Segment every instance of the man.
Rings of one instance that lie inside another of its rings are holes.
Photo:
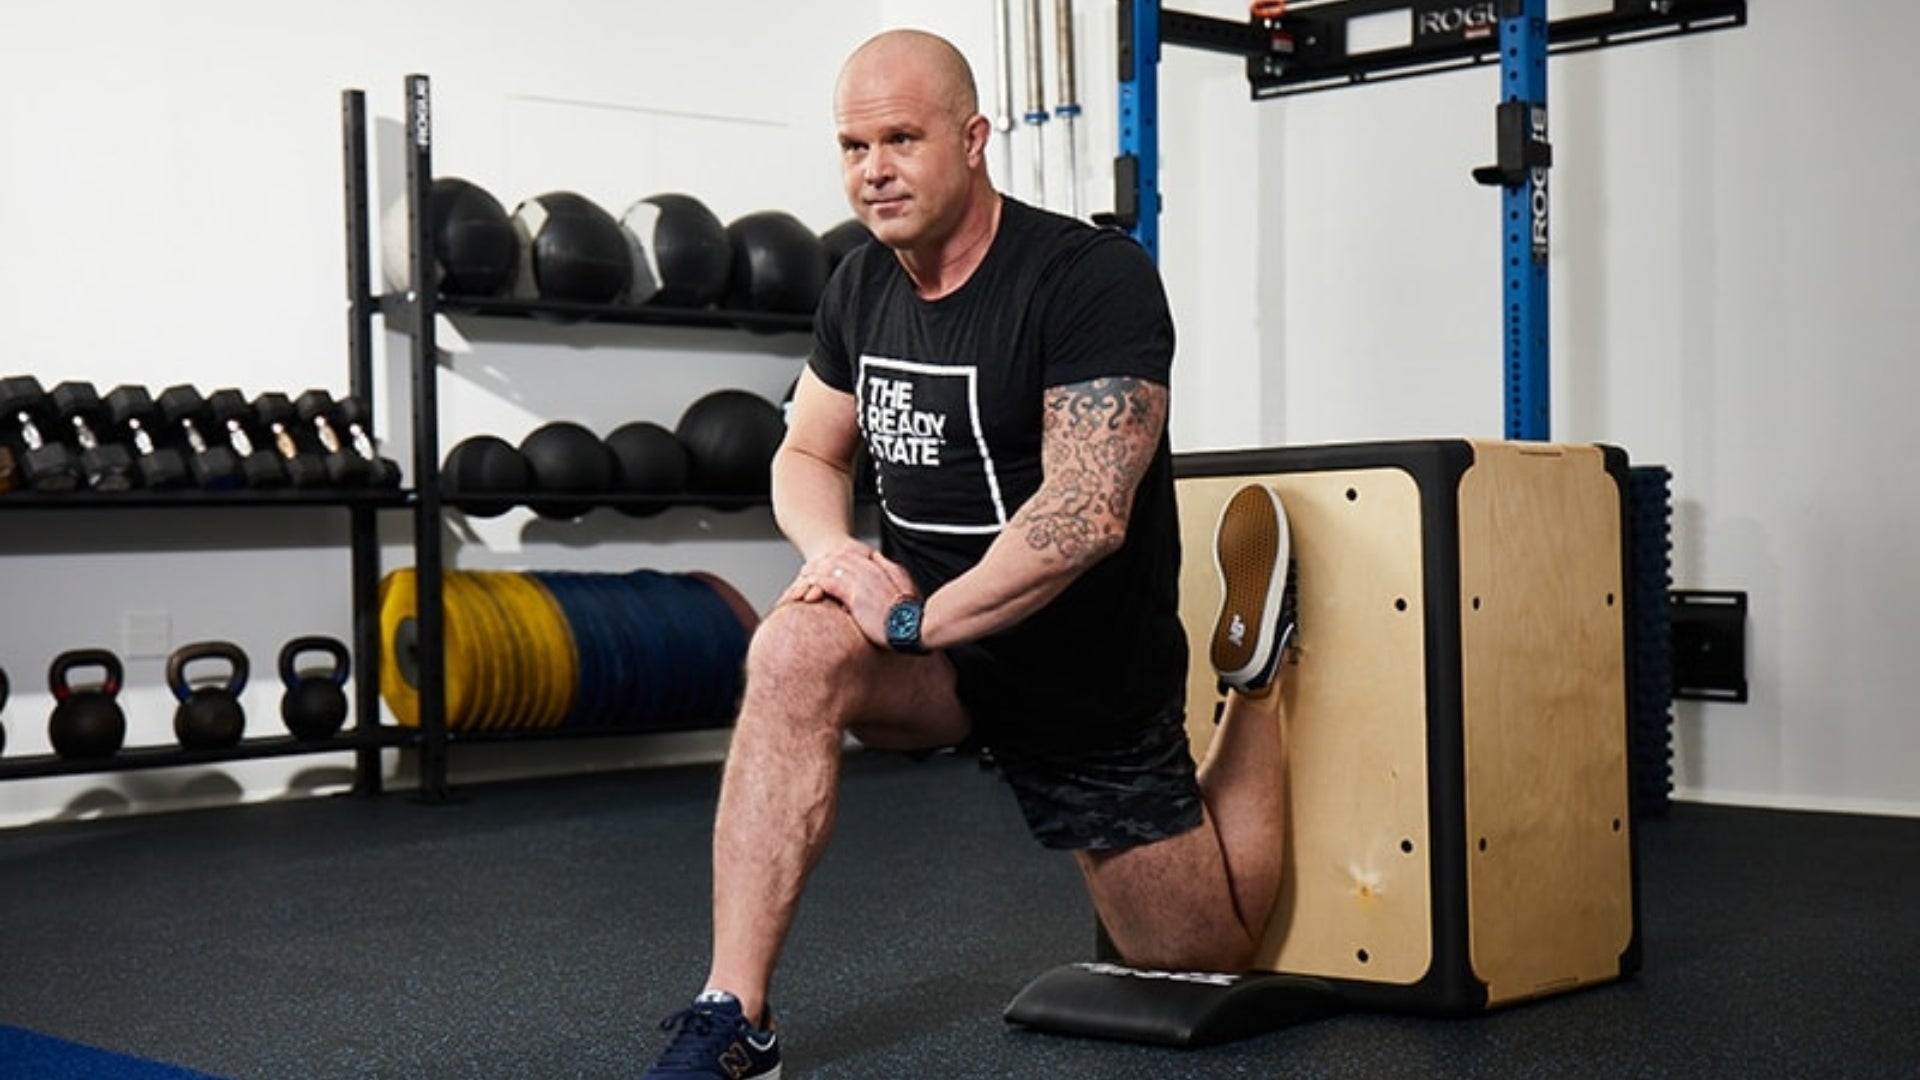
[[[1283,594],[1286,518],[1268,488],[1247,487],[1228,506],[1222,543],[1240,555],[1222,565],[1229,597],[1211,657],[1232,691],[1208,760],[1196,773],[1183,728],[1187,652],[1176,601],[1179,545],[1166,418],[1174,332],[1153,263],[1131,239],[1020,205],[993,190],[984,163],[990,121],[979,113],[970,68],[950,43],[926,33],[893,30],[866,42],[844,65],[834,105],[848,199],[877,241],[847,257],[819,308],[815,347],[794,394],[788,434],[772,466],[775,517],[805,563],[756,634],[715,822],[713,955],[704,993],[666,1025],[678,1034],[649,1077],[774,1077],[780,1069],[767,988],[799,897],[833,826],[843,736],[852,734],[868,747],[909,752],[977,744],[1011,785],[1036,840],[1074,853],[1102,922],[1121,954],[1136,966],[1238,971],[1251,962],[1280,881],[1283,755],[1271,679],[1292,624]],[[885,555],[851,533],[851,464],[862,437],[877,464]]]

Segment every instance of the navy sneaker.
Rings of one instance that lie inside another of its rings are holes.
[[[782,1074],[778,1045],[770,1010],[765,1030],[756,1030],[744,1016],[740,1002],[731,994],[711,990],[699,996],[689,1008],[667,1018],[660,1027],[676,1034],[657,1062],[643,1074],[642,1080],[775,1080]]]
[[[1290,529],[1279,494],[1264,484],[1251,484],[1236,491],[1223,508],[1216,528],[1214,557],[1222,591],[1222,603],[1210,644],[1210,658],[1223,692],[1229,688],[1254,694],[1269,686],[1282,655],[1292,640],[1297,625],[1294,569],[1290,555]]]

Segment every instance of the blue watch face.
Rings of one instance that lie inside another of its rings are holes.
[[[886,623],[887,636],[890,644],[897,648],[918,648],[923,608],[919,600],[904,600],[895,604],[889,611]]]

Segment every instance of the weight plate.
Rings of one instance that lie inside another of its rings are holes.
[[[393,571],[383,577],[379,586],[381,641],[380,686],[382,698],[400,726],[419,727],[419,701],[417,689],[417,660],[412,639],[417,631],[414,621],[417,604],[417,587],[414,570],[407,568]]]

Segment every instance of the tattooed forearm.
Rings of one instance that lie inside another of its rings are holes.
[[[1049,389],[1045,397],[1042,442],[1043,483],[1040,490],[1015,514],[1014,525],[1025,530],[1028,544],[1036,550],[1049,550],[1070,563],[1094,562],[1122,545],[1136,489],[1158,445],[1166,421],[1167,393],[1164,386],[1138,378],[1117,376]]]

